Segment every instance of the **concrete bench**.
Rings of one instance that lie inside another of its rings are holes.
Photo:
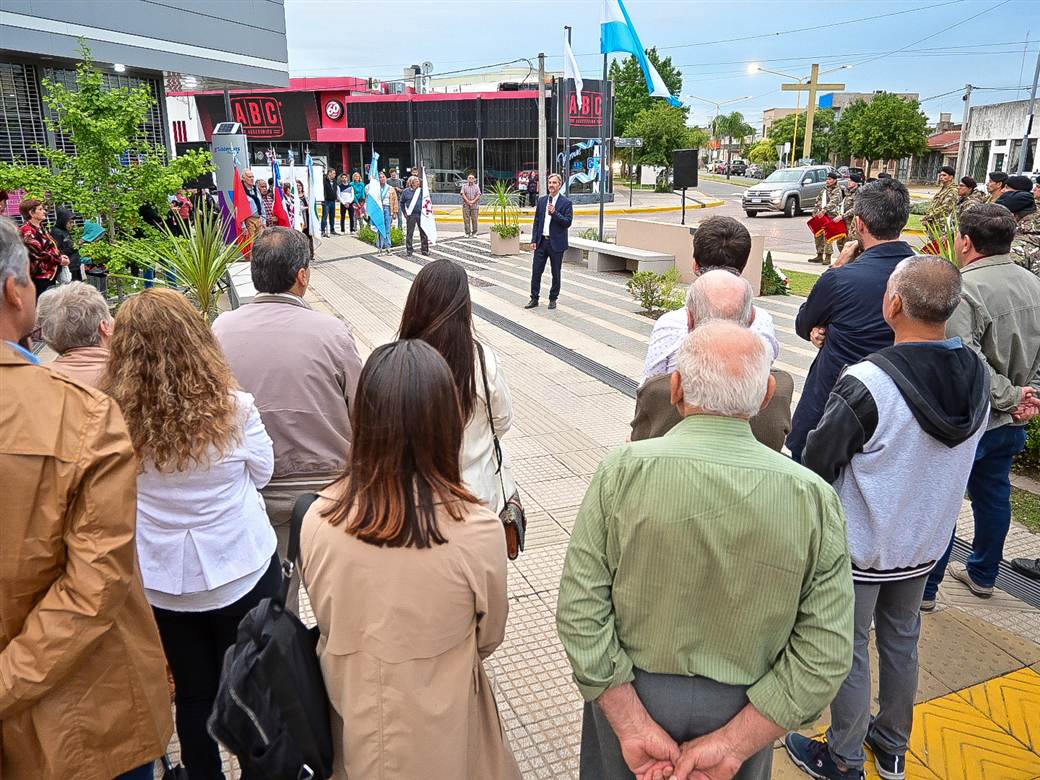
[[[663,274],[675,266],[675,255],[660,252],[624,246],[580,238],[569,238],[569,247],[564,256],[565,261],[575,262],[580,261],[582,251],[588,251],[588,269],[598,271],[630,270],[635,271],[652,271]]]

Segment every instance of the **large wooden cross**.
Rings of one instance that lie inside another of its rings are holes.
[[[819,83],[819,65],[814,63],[811,67],[811,75],[808,83],[785,83],[781,85],[783,91],[808,91],[808,103],[803,148],[803,158],[811,158],[811,147],[815,113],[817,102],[817,94],[818,90],[837,91],[845,90],[845,83]]]

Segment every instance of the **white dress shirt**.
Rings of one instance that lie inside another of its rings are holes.
[[[245,595],[267,570],[278,543],[259,491],[271,478],[274,464],[273,445],[263,425],[251,394],[234,390],[241,426],[239,440],[223,458],[215,454],[209,465],[195,466],[182,471],[162,472],[147,463],[138,478],[137,543],[143,582],[152,606],[183,611],[201,611],[229,605]],[[219,599],[213,596],[220,588]]]
[[[559,196],[559,192],[557,195],[548,198],[543,220],[542,237],[548,237],[551,218],[551,215],[548,210],[549,204],[553,204],[554,209]]]
[[[663,314],[656,322],[651,333],[644,369],[644,382],[655,376],[674,372],[677,368],[677,354],[683,340],[689,332],[686,306]],[[773,362],[779,355],[780,347],[776,337],[773,319],[769,311],[753,306],[754,316],[750,329],[758,334],[766,344]]]

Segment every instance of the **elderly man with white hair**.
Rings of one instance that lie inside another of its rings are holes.
[[[48,366],[90,387],[98,387],[105,373],[109,352],[108,346],[113,332],[113,320],[105,298],[95,287],[82,282],[74,282],[47,290],[40,298],[37,305],[37,319],[43,340],[60,356]]]
[[[751,285],[746,279],[726,269],[715,268],[700,274],[689,288],[685,310],[690,330],[709,321],[720,320],[733,322],[743,327],[750,327],[754,319],[753,292]],[[630,440],[635,441],[663,435],[682,419],[679,409],[672,404],[671,373],[661,373],[647,379],[637,391],[635,412]],[[770,373],[775,384],[775,391],[769,403],[749,420],[755,439],[773,449],[780,452],[791,427],[791,407],[794,388],[793,378],[788,372],[773,368]]]
[[[678,372],[671,377],[672,395],[684,418],[663,437],[627,444],[603,459],[578,513],[564,566],[557,611],[557,627],[585,705],[580,766],[581,779],[686,777],[698,769],[706,776],[764,780],[770,777],[773,739],[813,721],[827,705],[850,669],[853,595],[845,521],[839,497],[823,479],[754,440],[748,420],[768,402],[773,389],[767,347],[759,336],[735,323],[712,321],[693,329],[678,352]]]

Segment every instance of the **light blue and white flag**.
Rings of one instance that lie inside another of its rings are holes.
[[[367,187],[366,206],[372,228],[380,234],[384,240],[389,246],[389,226],[386,222],[383,207],[382,189],[379,180],[379,173],[378,166],[379,154],[373,151],[370,165],[369,180]]]
[[[309,194],[308,207],[308,221],[310,236],[316,237],[321,235],[320,221],[318,217],[317,209],[318,193],[322,191],[323,184],[320,180],[316,178],[316,173],[312,157],[308,151],[305,159],[308,176],[308,180],[307,185]]]
[[[675,107],[681,107],[681,102],[672,96],[660,75],[647,56],[630,18],[621,0],[604,0],[604,12],[601,27],[601,53],[627,52],[635,56],[644,74],[650,96],[664,98]]]

